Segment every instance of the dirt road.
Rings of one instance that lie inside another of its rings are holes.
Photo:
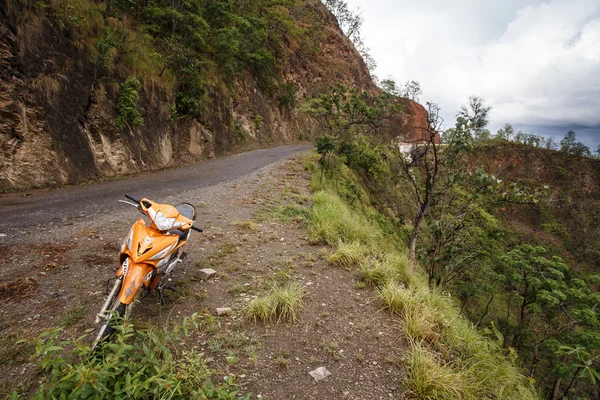
[[[169,196],[179,199],[185,198],[185,192],[205,188],[243,176],[285,158],[310,148],[305,145],[293,145],[254,151],[209,161],[186,167],[138,175],[125,180],[104,182],[92,185],[78,186],[49,191],[42,190],[4,195],[0,197],[0,237],[0,242],[13,241],[38,225],[46,229],[53,228],[53,225],[67,222],[73,219],[89,219],[101,213],[111,213],[121,208],[117,202],[125,193],[143,196],[165,202]]]
[[[11,211],[3,207],[1,217],[10,234],[0,239],[0,399],[15,389],[24,399],[40,384],[40,372],[30,360],[33,348],[18,341],[36,336],[48,328],[61,328],[60,339],[69,340],[84,336],[89,343],[96,334],[95,315],[105,298],[106,280],[115,274],[120,243],[139,214],[132,208],[115,202],[124,192],[143,194],[161,201],[190,201],[196,206],[199,224],[207,229],[201,234],[194,232],[185,250],[189,257],[172,272],[172,283],[178,290],[169,294],[168,306],[162,307],[156,295],[151,295],[135,306],[132,316],[136,325],[161,327],[197,313],[212,315],[218,307],[232,307],[232,315],[215,318],[211,329],[203,328],[191,334],[182,346],[204,354],[216,381],[231,375],[241,386],[241,390],[266,400],[293,399],[336,399],[351,400],[405,398],[402,385],[404,348],[393,315],[380,310],[372,290],[357,284],[353,272],[328,263],[330,248],[308,242],[306,227],[300,215],[312,206],[310,186],[314,165],[301,154],[302,147],[288,147],[244,154],[195,166],[106,184],[36,194],[23,198],[32,214],[36,212],[34,205],[47,203],[56,211],[94,201],[98,207],[76,209],[69,217],[48,222],[53,216],[42,214],[44,220],[36,221],[36,216],[24,216],[15,204]],[[297,323],[257,323],[247,318],[246,309],[253,299],[265,293],[272,282],[296,282],[304,288],[303,306]],[[315,382],[308,372],[323,365],[333,374],[323,381]],[[218,276],[205,282],[197,277],[199,268],[215,268]],[[29,221],[29,227],[16,226],[16,212]],[[71,200],[52,194],[72,191],[78,194]],[[3,240],[18,241],[18,245],[3,244]]]

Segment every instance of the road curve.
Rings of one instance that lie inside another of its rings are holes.
[[[144,173],[124,180],[103,182],[91,185],[77,186],[53,190],[36,190],[26,194],[17,193],[0,196],[0,235],[5,236],[10,233],[22,232],[34,226],[58,223],[74,218],[89,218],[103,212],[109,212],[115,207],[117,199],[123,199],[123,194],[139,195],[163,202],[165,197],[188,191],[209,187],[233,179],[238,178],[302,151],[308,150],[312,146],[302,145],[291,145],[281,147],[258,150],[204,162],[189,166],[150,173]]]

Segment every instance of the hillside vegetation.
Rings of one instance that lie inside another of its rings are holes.
[[[596,398],[600,355],[600,323],[598,304],[600,229],[598,209],[600,198],[599,184],[600,160],[577,157],[566,153],[507,143],[479,143],[462,155],[453,173],[447,160],[439,164],[445,187],[432,191],[431,207],[421,227],[416,252],[418,262],[414,274],[406,272],[407,261],[404,244],[409,241],[415,216],[414,185],[425,181],[425,171],[414,167],[410,180],[403,172],[404,155],[365,137],[353,137],[339,144],[325,173],[324,185],[332,188],[370,220],[349,223],[344,237],[327,236],[334,216],[319,219],[321,236],[339,247],[331,261],[356,268],[361,279],[377,288],[383,306],[400,315],[413,350],[412,363],[429,363],[427,368],[411,364],[409,380],[423,368],[432,376],[441,369],[444,373],[433,381],[440,385],[416,398],[469,398],[472,389],[474,398],[524,398],[522,394],[490,394],[478,386],[490,379],[495,383],[507,380],[491,378],[510,366],[513,379],[523,373],[548,398]],[[403,268],[395,269],[379,252],[387,246],[398,248],[403,258]],[[373,223],[391,235],[374,247],[371,243],[377,235],[364,227]],[[458,157],[451,142],[438,148],[443,156]],[[349,213],[339,218],[355,221],[357,217]],[[320,196],[336,202],[323,193],[317,196],[317,208]],[[451,297],[437,297],[443,293],[452,293]],[[448,394],[445,390],[466,390]],[[472,382],[464,387],[457,382]]]

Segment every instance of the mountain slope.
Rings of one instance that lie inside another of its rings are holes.
[[[311,137],[318,134],[318,127],[296,108],[308,97],[325,90],[332,84],[343,83],[368,91],[377,90],[360,55],[339,28],[333,15],[317,0],[241,3],[229,1],[210,2],[197,0],[173,7],[164,1],[98,3],[91,0],[46,0],[39,2],[27,0],[3,0],[0,4],[0,50],[2,57],[0,68],[0,190],[37,186],[52,186],[191,163],[244,149],[262,147]],[[389,136],[411,134],[415,126],[426,124],[421,106],[404,99],[407,109],[414,115],[396,122]]]

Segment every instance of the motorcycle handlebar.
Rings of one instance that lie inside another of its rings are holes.
[[[136,198],[130,195],[126,194],[125,193],[125,197],[139,204],[141,202],[141,198]]]
[[[141,204],[142,199],[141,198],[137,198],[133,196],[126,194],[125,193],[125,197],[132,201],[137,202],[135,203]],[[203,232],[203,229],[192,225],[191,228],[191,229],[196,231],[199,232]],[[143,204],[147,207],[150,207],[150,204],[146,205],[147,204]]]
[[[142,204],[142,200],[141,198],[137,198],[133,196],[126,194],[125,193],[125,197],[139,204]],[[149,207],[151,206],[151,203],[147,202],[144,202],[143,205],[148,208]]]

